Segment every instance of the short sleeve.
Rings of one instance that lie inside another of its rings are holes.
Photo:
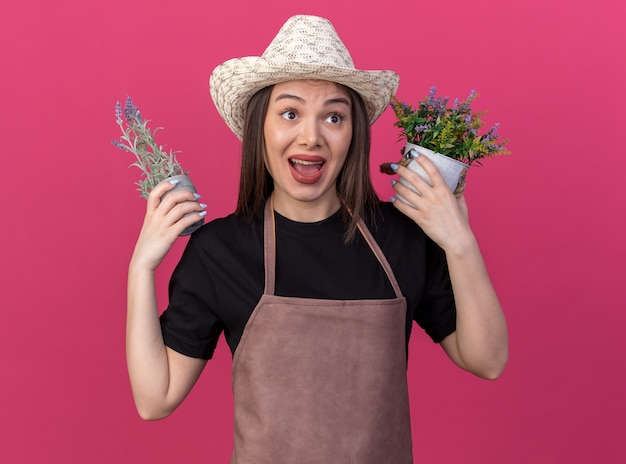
[[[193,235],[171,277],[169,287],[169,305],[160,318],[161,327],[164,341],[167,346],[180,353],[194,358],[211,359],[223,327],[223,323],[211,309],[215,307],[215,294],[212,281],[200,254],[194,244]]]
[[[426,271],[423,292],[414,315],[414,319],[426,332],[434,342],[438,343],[456,330],[456,308],[446,259],[444,251],[430,239],[426,237],[425,244],[425,267]]]

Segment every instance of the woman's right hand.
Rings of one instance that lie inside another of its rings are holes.
[[[165,181],[158,185],[150,192],[147,202],[146,213],[142,227],[131,261],[132,265],[141,267],[145,270],[154,271],[159,265],[179,235],[188,227],[200,220],[206,213],[206,205],[198,202],[199,196],[187,190],[178,190],[165,195],[173,189],[176,184]],[[193,213],[186,216],[187,213]]]

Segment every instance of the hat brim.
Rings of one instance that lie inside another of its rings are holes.
[[[341,68],[324,65],[293,62],[276,64],[261,57],[243,57],[229,60],[215,68],[210,77],[210,91],[215,105],[222,118],[238,138],[242,139],[247,106],[250,99],[256,92],[271,85],[292,80],[313,79],[331,81],[351,88],[361,95],[367,108],[369,123],[373,124],[387,107],[399,84],[399,77],[395,72],[383,70],[359,70],[352,68]]]

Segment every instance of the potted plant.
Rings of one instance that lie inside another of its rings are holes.
[[[449,97],[436,97],[436,87],[431,87],[429,95],[419,102],[415,108],[402,102],[393,96],[390,104],[396,116],[394,126],[401,129],[400,139],[405,139],[406,143],[400,163],[410,168],[430,183],[428,175],[414,160],[415,152],[428,158],[435,163],[442,174],[449,188],[456,194],[461,194],[465,185],[465,175],[472,164],[480,165],[483,158],[509,153],[504,147],[508,140],[499,141],[498,123],[482,134],[478,132],[484,125],[482,118],[485,112],[479,113],[472,110],[471,105],[477,96],[476,91],[472,90],[466,100],[462,102],[456,97],[452,105],[448,107]],[[390,173],[389,164],[385,163],[381,167],[381,171]]]
[[[176,158],[176,151],[165,152],[162,145],[157,145],[154,139],[154,134],[162,128],[157,128],[152,131],[148,126],[149,120],[144,120],[138,108],[133,102],[131,97],[127,97],[124,108],[118,100],[115,109],[116,121],[122,132],[120,139],[112,141],[113,145],[124,151],[131,153],[135,156],[135,162],[130,165],[139,168],[141,172],[140,180],[136,183],[141,197],[147,199],[151,190],[162,182],[177,179],[175,187],[166,193],[162,198],[170,192],[178,190],[188,190],[196,194],[195,188],[186,170],[182,168]],[[202,219],[184,230],[180,235],[189,235],[203,224],[204,220]]]

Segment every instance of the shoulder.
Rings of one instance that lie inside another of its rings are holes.
[[[251,223],[241,216],[231,214],[227,216],[213,219],[204,225],[191,235],[191,240],[195,242],[204,242],[208,240],[229,240],[236,239],[240,237],[248,237],[252,234],[256,234],[262,226],[262,218],[258,217]]]
[[[244,218],[234,214],[228,216],[214,219],[204,225],[193,233],[189,242],[188,248],[192,248],[201,255],[223,256],[225,254],[245,257],[247,255],[253,252],[260,246],[262,246],[263,235],[262,224],[262,217],[258,217],[251,223]]]
[[[425,235],[421,228],[412,220],[396,209],[391,202],[384,202],[380,201],[375,209],[370,209],[364,216],[364,220],[370,231],[381,247],[385,248],[386,245],[391,244],[401,245],[410,242],[414,244],[417,242],[423,243],[425,239]]]

